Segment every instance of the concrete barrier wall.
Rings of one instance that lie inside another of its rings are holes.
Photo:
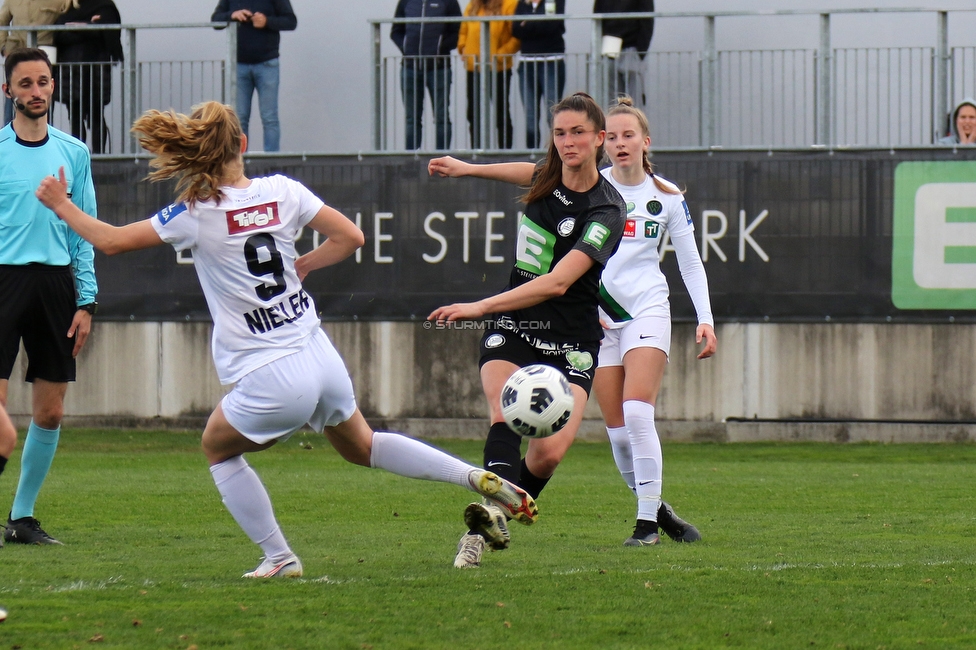
[[[671,359],[656,410],[664,438],[695,440],[815,439],[838,440],[970,440],[976,421],[976,324],[729,324],[718,326],[719,355],[708,361],[695,360],[694,327],[683,323],[674,327]],[[427,329],[421,322],[326,323],[325,327],[350,369],[362,411],[376,424],[428,437],[482,437],[486,432],[486,408],[477,370],[478,330]],[[200,426],[226,389],[220,386],[210,357],[210,324],[96,322],[90,341],[78,360],[78,380],[68,389],[66,425]],[[20,427],[30,418],[30,391],[22,380],[28,360],[21,352],[10,383],[8,409]],[[898,427],[839,429],[837,424],[770,423],[766,420],[902,421]],[[605,437],[595,400],[590,400],[581,437]]]

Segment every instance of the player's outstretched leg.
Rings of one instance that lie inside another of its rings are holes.
[[[484,504],[480,503],[472,503],[465,509],[464,520],[470,531],[480,534],[493,550],[501,550],[509,547],[510,535],[507,525],[507,518],[502,509],[491,503]]]
[[[524,524],[532,524],[538,516],[538,509],[530,495],[521,488],[491,472],[477,468],[433,446],[400,434],[379,431],[371,433],[358,411],[348,422],[325,430],[330,440],[343,457],[352,462],[360,462],[361,436],[370,442],[369,466],[386,470],[404,477],[453,483],[471,489],[500,507],[512,518]],[[355,426],[366,427],[361,431],[354,431]]]
[[[682,542],[689,543],[701,540],[701,535],[697,528],[693,525],[683,520],[676,515],[674,509],[666,502],[662,501],[658,510],[658,525],[660,530],[673,540],[677,542]]]

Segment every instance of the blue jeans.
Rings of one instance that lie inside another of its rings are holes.
[[[401,70],[401,88],[405,107],[406,127],[406,150],[413,150],[421,148],[424,101],[424,88],[429,93],[434,112],[436,149],[449,149],[451,140],[452,130],[449,115],[451,76],[451,68],[445,56],[439,67],[438,61],[432,57],[405,57]]]
[[[237,80],[238,86],[237,109],[243,131],[247,136],[253,93],[257,89],[264,140],[264,152],[280,151],[280,126],[278,113],[279,65],[278,58],[255,64],[237,63]]]
[[[540,117],[540,99],[544,102],[546,118],[550,128],[552,123],[551,107],[561,100],[565,84],[565,61],[561,59],[552,61],[522,61],[519,66],[520,89],[526,114],[526,146],[531,149],[540,148],[541,131],[539,127]]]

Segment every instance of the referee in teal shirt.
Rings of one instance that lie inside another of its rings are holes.
[[[2,538],[8,543],[61,544],[43,530],[34,515],[35,502],[53,460],[60,433],[67,383],[75,380],[75,359],[89,335],[92,316],[97,308],[92,246],[80,238],[36,199],[34,192],[43,177],[56,174],[63,165],[72,201],[87,214],[97,214],[89,151],[83,143],[47,124],[54,84],[51,64],[46,54],[40,49],[20,49],[6,56],[4,94],[14,102],[15,114],[12,122],[0,130],[0,306],[0,404],[6,405],[10,375],[22,340],[29,361],[25,380],[32,383],[33,412],[22,454],[20,479]],[[0,422],[0,474],[16,443],[16,431]]]

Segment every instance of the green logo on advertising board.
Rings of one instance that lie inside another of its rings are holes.
[[[895,170],[892,268],[892,302],[900,309],[976,309],[976,162],[902,162]]]

